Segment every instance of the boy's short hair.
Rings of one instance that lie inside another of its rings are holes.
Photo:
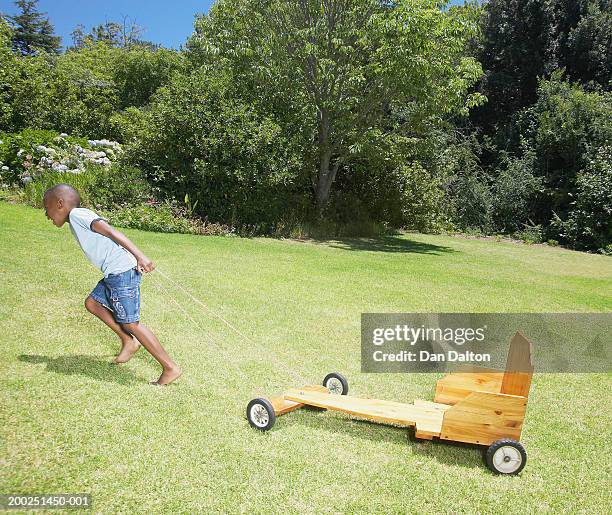
[[[71,203],[75,207],[80,207],[80,202],[81,200],[80,195],[76,189],[68,184],[62,183],[54,186],[46,190],[43,197],[43,202],[48,199],[55,198],[63,198],[67,201]]]

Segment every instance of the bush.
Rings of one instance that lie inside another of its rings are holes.
[[[44,154],[37,148],[41,146],[51,146],[55,138],[59,136],[58,132],[47,130],[26,129],[18,133],[0,133],[0,162],[2,167],[2,181],[12,185],[21,183],[22,176],[33,167]]]
[[[302,205],[299,197],[309,188],[306,177],[301,176],[302,166],[300,154],[284,136],[282,129],[273,117],[261,115],[255,105],[247,105],[227,92],[232,83],[226,77],[199,70],[189,75],[175,75],[172,81],[156,94],[136,139],[127,151],[130,162],[144,170],[149,180],[154,181],[166,198],[183,198],[187,193],[197,206],[197,214],[217,222],[229,224],[259,226],[258,231],[266,232],[291,211]]]
[[[130,167],[115,165],[109,167],[89,165],[84,172],[77,173],[49,171],[34,178],[25,184],[22,196],[25,202],[35,207],[42,207],[42,199],[45,191],[59,183],[69,184],[79,191],[81,198],[81,206],[96,210],[138,205],[151,200],[152,190],[140,170]]]
[[[526,243],[531,244],[542,243],[544,240],[543,233],[543,229],[541,225],[536,225],[532,223],[530,224],[523,224],[523,229],[519,231],[513,233],[512,236],[525,242]]]
[[[129,107],[124,110],[113,114],[110,119],[109,123],[111,128],[112,137],[118,141],[129,144],[135,141],[140,131],[145,130],[146,117],[142,109],[133,107]]]
[[[453,177],[449,185],[449,194],[450,200],[448,208],[452,214],[452,219],[459,228],[464,229],[476,229],[486,232],[490,232],[493,228],[493,219],[494,199],[485,177],[479,174],[470,173],[462,174],[461,173]]]
[[[46,190],[60,183],[65,183],[74,187],[79,193],[81,197],[81,205],[84,207],[92,207],[90,196],[90,186],[92,175],[84,173],[80,174],[74,174],[67,172],[49,172],[37,178],[26,184],[23,190],[23,200],[28,204],[39,209],[43,207],[43,197]]]
[[[178,51],[163,49],[150,50],[140,46],[129,48],[113,48],[103,42],[89,44],[77,50],[72,49],[60,55],[16,56],[10,49],[10,30],[4,22],[0,20],[0,130],[14,133],[25,128],[46,129],[56,129],[73,134],[95,138],[114,138],[119,135],[112,119],[114,114],[131,106],[139,107],[147,104],[155,90],[168,81],[175,71],[183,68],[183,57]]]
[[[440,155],[433,158],[435,168],[443,179],[442,186],[446,196],[442,200],[444,212],[453,226],[447,228],[471,232],[475,231],[479,233],[492,231],[493,225],[493,197],[486,172],[480,165],[481,146],[475,137],[457,137],[443,136],[434,144]]]
[[[229,226],[220,224],[208,223],[198,219],[187,219],[184,208],[178,208],[175,203],[165,202],[160,204],[138,205],[119,208],[112,211],[101,211],[102,215],[113,225],[149,231],[169,233],[180,233],[206,235],[229,235],[234,232]]]
[[[110,167],[91,167],[85,172],[91,176],[88,186],[88,196],[92,205],[97,209],[111,209],[118,206],[131,206],[141,204],[151,199],[153,191],[140,169],[134,167],[114,165]]]
[[[571,204],[571,208],[566,220],[562,220],[557,214],[553,219],[551,226],[553,234],[557,234],[560,240],[578,249],[605,250],[612,242],[612,147],[608,146],[599,149],[593,159],[589,161],[585,169],[578,173],[576,181],[576,190],[575,199]]]
[[[87,167],[94,165],[101,165],[108,168],[122,153],[121,147],[118,143],[105,140],[86,140],[51,131],[27,129],[19,133],[0,135],[2,139],[0,145],[0,156],[3,180],[10,184],[23,184],[51,171],[60,172],[68,171],[76,174],[84,172]]]
[[[492,217],[496,229],[505,232],[511,232],[519,229],[526,222],[533,207],[533,202],[537,194],[541,191],[542,179],[533,175],[534,165],[536,158],[535,154],[531,149],[527,149],[521,158],[512,158],[506,152],[502,153],[503,165],[495,177],[492,187]]]
[[[579,85],[562,80],[561,71],[556,71],[550,80],[541,80],[538,89],[538,98],[535,104],[521,113],[518,118],[517,128],[522,138],[527,141],[537,157],[534,163],[533,174],[542,178],[544,187],[532,218],[538,223],[545,225],[549,224],[554,212],[562,218],[566,218],[574,201],[573,194],[577,188],[577,174],[584,169],[596,149],[608,145],[612,138],[612,92],[587,92]]]

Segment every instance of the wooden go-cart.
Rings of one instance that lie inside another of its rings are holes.
[[[348,396],[348,384],[345,378],[337,373],[330,373],[324,379],[322,385],[310,385],[295,389],[290,389],[283,394],[269,399],[257,398],[250,401],[247,407],[247,419],[252,427],[264,431],[271,429],[277,417],[306,405],[326,409],[341,411],[369,421],[413,428],[415,438],[449,440],[487,446],[486,463],[492,471],[499,474],[517,474],[524,468],[526,461],[526,451],[519,441],[525,414],[533,371],[531,343],[518,331],[511,341],[505,371],[472,366],[449,374],[437,382],[434,401],[415,400],[412,404]]]

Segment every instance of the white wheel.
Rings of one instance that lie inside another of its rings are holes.
[[[275,422],[276,416],[273,407],[268,400],[261,398],[251,400],[247,407],[247,418],[251,426],[257,429],[264,431],[271,429]]]
[[[268,413],[266,409],[263,405],[259,404],[255,404],[251,407],[250,414],[250,418],[253,422],[258,428],[262,428],[268,425],[269,421],[269,417]]]
[[[518,474],[524,467],[526,463],[526,451],[520,442],[509,439],[504,439],[494,442],[487,451],[486,458],[487,464],[491,470],[499,474],[510,475]]]

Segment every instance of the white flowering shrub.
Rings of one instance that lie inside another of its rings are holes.
[[[51,131],[25,130],[20,133],[14,134],[3,134],[0,138],[0,175],[2,183],[24,185],[49,172],[65,172],[73,174],[81,174],[95,165],[110,168],[122,154],[122,146],[117,142],[106,140],[87,140],[71,137],[64,133],[58,134]]]

